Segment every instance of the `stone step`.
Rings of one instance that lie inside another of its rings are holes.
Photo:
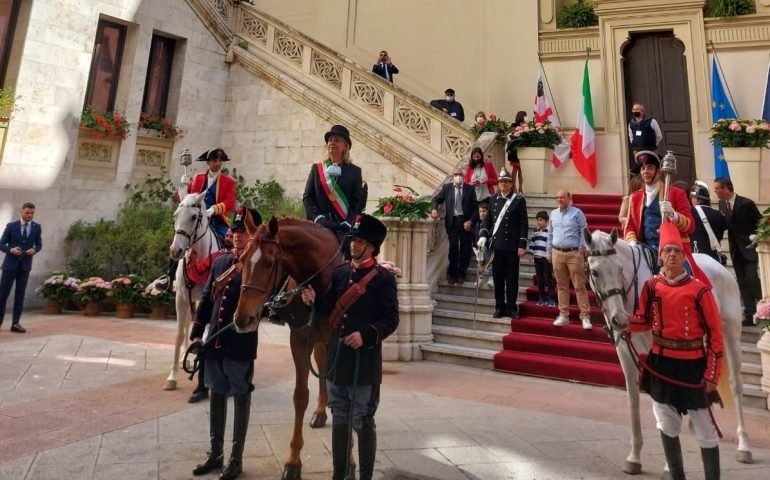
[[[426,360],[465,366],[489,370],[493,369],[493,358],[497,351],[487,349],[459,346],[441,343],[433,343],[421,346],[423,359]]]
[[[743,361],[741,367],[741,375],[744,386],[749,385],[754,385],[758,386],[761,384],[762,372],[762,367],[761,363],[758,363]]]
[[[755,326],[743,326],[741,334],[741,343],[750,343],[756,345],[762,336],[762,332],[760,328]]]
[[[474,331],[474,326],[476,331],[492,332],[506,334],[511,332],[511,317],[493,318],[491,313],[477,313],[474,325],[473,315],[466,312],[436,308],[433,313],[433,328],[439,326],[454,327]]]
[[[756,344],[751,344],[741,343],[742,361],[745,362],[753,363],[757,364],[761,364],[761,358],[759,350],[756,346]]]
[[[761,410],[766,411],[770,408],[768,405],[768,392],[763,391],[758,385],[744,385],[743,390],[744,406]]]
[[[433,295],[433,299],[437,301],[437,307],[443,309],[461,312],[465,312],[472,317],[474,309],[475,302],[472,289],[468,288],[465,292],[460,291],[461,287],[448,287],[458,289],[458,294],[443,294],[439,293]],[[494,312],[495,298],[485,298],[479,297],[476,313],[485,313],[490,315]],[[523,292],[520,292],[519,299],[523,299]]]
[[[478,348],[487,350],[491,350],[496,352],[502,350],[503,346],[503,337],[507,334],[502,332],[493,332],[477,330],[473,330],[465,328],[437,325],[433,325],[432,331],[435,343],[440,343],[466,347]]]

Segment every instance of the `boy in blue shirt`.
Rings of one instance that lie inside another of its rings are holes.
[[[556,307],[556,293],[551,264],[546,257],[546,251],[547,243],[549,214],[545,211],[539,211],[536,215],[537,229],[533,233],[530,240],[528,252],[533,256],[535,267],[538,290],[538,297],[537,306],[543,306]]]

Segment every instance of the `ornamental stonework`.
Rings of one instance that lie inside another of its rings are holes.
[[[302,58],[303,48],[302,44],[293,38],[278,30],[276,30],[273,52],[296,64],[301,65],[302,63]]]
[[[442,124],[442,153],[447,154],[451,154],[459,160],[464,158],[471,146],[471,143],[466,138],[462,138],[455,133],[452,132],[449,128]]]
[[[229,16],[229,6],[226,0],[210,0],[210,2],[217,13],[222,19],[226,21]]]
[[[267,25],[259,19],[250,15],[244,15],[241,24],[241,32],[251,39],[264,44],[266,43],[267,31]]]
[[[352,76],[351,91],[351,98],[359,101],[365,105],[376,110],[381,114],[383,113],[383,98],[384,94],[382,89],[374,85],[366,79],[354,73]]]
[[[77,161],[76,163],[84,165],[90,165],[108,167],[112,167],[114,162],[114,150],[117,146],[108,144],[83,142],[79,145]]]
[[[167,154],[163,151],[148,149],[137,149],[136,156],[136,166],[148,168],[158,168],[167,166],[166,161]]]
[[[404,129],[413,134],[422,140],[429,144],[431,140],[430,123],[430,118],[426,115],[418,110],[416,110],[396,96],[395,103],[395,117],[394,121],[395,125]]]
[[[330,60],[325,56],[314,50],[311,57],[310,74],[321,78],[334,86],[338,89],[340,89],[342,84],[341,75],[341,69],[339,64]]]

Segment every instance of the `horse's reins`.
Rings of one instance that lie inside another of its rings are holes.
[[[607,291],[603,292],[596,288],[593,279],[593,275],[590,274],[590,264],[586,261],[586,265],[589,272],[589,282],[593,291],[597,296],[599,302],[603,310],[604,301],[616,295],[621,297],[625,308],[629,294],[633,287],[635,293],[634,298],[634,311],[636,311],[638,299],[638,282],[637,275],[639,266],[641,262],[641,253],[637,262],[636,253],[632,247],[632,262],[634,270],[631,283],[628,287],[614,288]],[[617,254],[616,249],[612,248],[603,251],[599,250],[590,250],[587,256],[603,257]],[[611,322],[604,322],[608,325],[606,329],[612,343],[617,346],[621,336],[615,337],[615,329]],[[621,265],[621,282],[625,285],[625,280],[622,275],[623,269]]]

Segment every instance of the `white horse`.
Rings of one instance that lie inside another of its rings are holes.
[[[166,381],[164,390],[174,390],[177,385],[177,378],[182,350],[187,348],[189,331],[189,327],[192,317],[193,302],[200,300],[203,284],[195,284],[192,289],[188,289],[186,285],[185,267],[188,251],[195,251],[198,259],[205,259],[218,248],[216,237],[209,227],[209,220],[206,214],[206,207],[204,202],[205,192],[198,194],[189,194],[185,195],[174,214],[175,220],[174,226],[175,232],[170,249],[170,257],[175,260],[180,260],[177,266],[175,277],[175,300],[177,316],[177,328],[173,360],[170,373]]]
[[[627,328],[641,289],[647,279],[653,274],[642,256],[642,246],[631,246],[623,240],[619,240],[615,229],[609,234],[599,231],[591,233],[585,228],[584,234],[589,252],[588,262],[591,286],[603,304],[604,315],[624,373],[631,414],[631,451],[627,458],[623,471],[630,474],[639,474],[642,470],[640,454],[643,443],[640,416],[640,395],[636,360],[626,343],[620,340],[620,333]],[[724,344],[727,363],[724,370],[729,373],[729,380],[736,407],[738,448],[736,458],[739,463],[753,463],[743,416],[743,387],[741,377],[741,348],[740,343],[742,316],[741,298],[736,280],[725,267],[708,255],[694,254],[695,261],[712,283],[714,296],[722,319]],[[632,342],[638,352],[646,353],[651,347],[651,332],[633,334]]]

